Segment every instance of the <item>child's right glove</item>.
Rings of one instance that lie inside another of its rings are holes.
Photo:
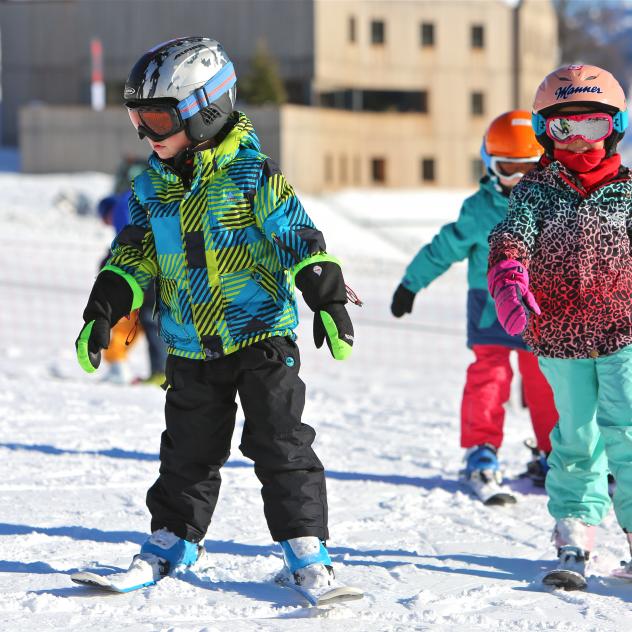
[[[500,324],[509,335],[519,335],[526,329],[530,310],[539,315],[541,311],[533,295],[529,290],[529,279],[527,271],[521,263],[515,260],[508,259],[501,261],[488,271],[488,290],[494,299],[497,313]]]
[[[313,334],[316,347],[320,348],[325,340],[333,357],[338,360],[343,360],[350,356],[354,340],[354,332],[352,323],[345,307],[347,300],[347,291],[339,262],[334,258],[324,253],[319,253],[308,258],[298,264],[294,269],[294,278],[295,286],[301,291],[306,302],[314,313]]]
[[[85,324],[75,342],[77,357],[80,366],[88,373],[94,372],[99,366],[101,358],[101,350],[108,348],[110,339],[110,330],[121,318],[142,305],[143,299],[143,293],[140,287],[132,277],[121,270],[112,266],[106,266],[98,275],[83,314]]]
[[[412,312],[413,304],[415,296],[415,293],[408,289],[402,284],[400,283],[393,295],[391,306],[391,313],[398,318],[402,317],[404,314]]]

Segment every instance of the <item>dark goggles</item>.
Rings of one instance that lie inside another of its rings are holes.
[[[164,104],[156,103],[148,104],[128,102],[126,105],[130,119],[139,134],[141,138],[146,136],[155,141],[161,141],[178,132],[184,129],[184,124],[177,106],[173,104]]]

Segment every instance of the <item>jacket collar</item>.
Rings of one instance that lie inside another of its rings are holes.
[[[215,172],[223,168],[233,161],[241,149],[246,148],[259,152],[261,148],[259,140],[252,124],[246,115],[236,111],[237,119],[234,125],[218,145],[197,151],[193,149],[192,156],[193,163],[190,189],[196,189],[202,181],[208,180]],[[158,173],[162,179],[169,183],[182,183],[181,175],[160,159],[154,152],[149,159],[149,163],[152,169]]]
[[[629,169],[621,165],[615,175],[597,184],[593,187],[585,188],[579,179],[576,174],[559,161],[552,161],[544,168],[550,173],[554,175],[556,180],[563,188],[572,189],[578,193],[583,197],[587,196],[595,190],[614,182],[621,181],[631,181],[631,175]]]

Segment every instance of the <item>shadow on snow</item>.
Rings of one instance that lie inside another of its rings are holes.
[[[380,474],[357,472],[341,472],[326,469],[326,477],[331,480],[373,482],[397,485],[408,485],[429,490],[442,489],[450,493],[464,490],[458,481],[435,476],[425,478],[393,474]],[[119,448],[113,448],[101,450],[80,450],[60,448],[54,446],[41,444],[0,443],[0,448],[18,451],[22,450],[39,452],[51,455],[76,455],[103,456],[111,458],[150,461],[158,461],[159,457],[157,453],[150,453],[124,450]],[[252,468],[252,463],[247,461],[235,460],[226,463],[223,468]]]

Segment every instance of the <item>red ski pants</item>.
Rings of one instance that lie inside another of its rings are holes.
[[[514,350],[500,345],[474,345],[472,349],[476,359],[468,368],[461,409],[461,447],[468,448],[488,442],[498,448],[502,445],[505,412],[504,405],[510,398],[510,387],[513,374],[510,362],[510,352],[515,351],[518,355],[518,366],[522,379],[524,400],[529,410],[538,448],[547,452],[551,450],[549,435],[558,418],[554,403],[552,390],[539,368],[537,359],[532,353],[523,350]]]

